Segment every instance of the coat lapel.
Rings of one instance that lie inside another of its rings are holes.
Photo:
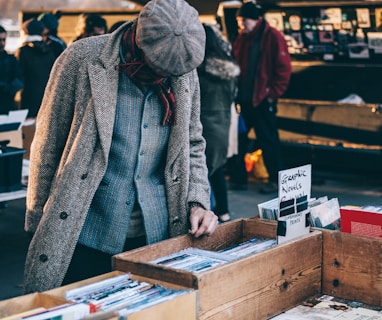
[[[175,95],[176,107],[176,124],[171,127],[171,133],[169,141],[168,156],[168,162],[173,163],[177,157],[181,150],[181,146],[184,144],[184,140],[187,134],[185,128],[188,128],[189,124],[189,119],[188,114],[191,110],[187,110],[187,106],[191,105],[191,101],[186,102],[187,98],[180,92],[185,91],[185,84],[182,77],[176,77],[171,79],[171,86],[173,90]],[[190,89],[187,87],[188,91]]]
[[[94,107],[95,118],[99,136],[101,145],[106,159],[110,148],[115,117],[118,89],[118,71],[113,68],[112,69],[103,67],[102,64],[93,64],[89,66],[89,74]]]
[[[94,101],[94,110],[96,123],[102,149],[106,160],[110,148],[114,123],[118,93],[118,87],[119,73],[116,67],[120,61],[119,54],[121,39],[123,31],[119,31],[121,32],[110,35],[105,46],[98,59],[90,63],[88,68],[92,94]]]

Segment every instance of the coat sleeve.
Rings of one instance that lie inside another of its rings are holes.
[[[287,45],[283,35],[279,32],[273,34],[274,40],[273,42],[274,46],[271,50],[275,53],[274,58],[274,64],[273,73],[270,79],[269,93],[269,97],[276,99],[284,94],[288,86],[292,71],[291,63],[291,59],[289,54]]]
[[[202,135],[203,130],[200,118],[200,90],[199,79],[196,72],[192,75],[194,75],[195,84],[192,99],[190,126],[190,176],[188,198],[188,203],[195,202],[199,203],[206,209],[210,209],[210,189],[208,181],[208,173],[205,154],[205,140]]]
[[[71,124],[72,120],[74,105],[74,101],[79,65],[75,56],[76,53],[68,48],[56,61],[53,67],[47,84],[39,113],[37,117],[35,135],[31,146],[30,167],[27,193],[25,230],[29,232],[35,232],[43,213],[44,206],[49,196],[51,185],[56,174]]]

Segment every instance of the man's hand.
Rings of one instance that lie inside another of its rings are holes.
[[[191,228],[190,232],[193,236],[197,238],[203,235],[207,235],[208,236],[212,234],[215,230],[218,224],[218,217],[212,211],[206,210],[201,207],[195,206],[190,209],[190,222]]]

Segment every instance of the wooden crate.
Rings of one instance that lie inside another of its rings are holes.
[[[323,230],[321,228],[323,236],[323,254],[322,277],[322,293],[342,298],[359,301],[364,303],[382,307],[382,239],[355,235],[337,231]]]
[[[41,293],[36,293],[22,296],[6,300],[0,302],[0,318],[7,317],[35,309],[41,307],[50,308],[71,302],[65,299],[65,291],[76,288],[109,278],[124,273],[116,271],[100,276],[91,278]],[[150,320],[154,319],[163,320],[178,320],[180,319],[193,320],[197,319],[197,312],[198,294],[197,290],[191,290],[170,300],[146,308],[129,315],[128,320]],[[151,279],[146,277],[131,275],[132,278],[141,281],[160,284],[169,288],[178,289],[186,289],[181,286]],[[118,317],[112,315],[112,313],[102,313],[97,312],[88,316],[89,319],[118,319]]]
[[[274,221],[255,219],[239,219],[220,225],[212,236],[196,239],[189,235],[184,235],[113,256],[113,266],[116,270],[129,271],[135,274],[198,289],[199,295],[199,319],[266,319],[288,309],[307,298],[320,292],[321,285],[322,237],[320,231],[314,231],[307,235],[263,251],[199,273],[188,272],[150,263],[149,261],[174,253],[186,248],[191,247],[216,251],[245,241],[255,237],[276,238],[276,225]]]
[[[43,293],[34,293],[1,301],[0,302],[0,316],[1,318],[29,311],[41,307],[46,308],[50,308],[62,305],[68,302],[68,301],[62,298]]]
[[[154,319],[163,320],[177,320],[182,319],[189,320],[193,320],[197,319],[197,290],[192,290],[175,298],[144,309],[129,315],[128,320],[150,320]],[[66,290],[72,289],[100,281],[123,273],[125,272],[115,271],[95,277],[91,278],[54,289],[45,292],[49,294],[49,295],[64,299]],[[145,281],[150,283],[154,283],[162,285],[168,288],[179,289],[185,289],[184,287],[158,280],[154,280],[150,278],[130,274],[131,278],[141,281]],[[90,315],[90,318],[94,317],[105,319],[106,316],[97,317],[97,313]],[[110,316],[106,318],[117,319],[117,317]]]

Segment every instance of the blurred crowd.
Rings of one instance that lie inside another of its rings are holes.
[[[215,25],[204,24],[206,39],[205,59],[198,69],[201,93],[201,119],[203,126],[203,135],[206,141],[206,155],[215,213],[219,216],[221,223],[230,220],[226,181],[226,175],[230,176],[230,188],[242,190],[247,188],[247,172],[245,157],[249,150],[248,132],[253,128],[255,132],[259,149],[263,150],[263,156],[269,179],[263,189],[263,193],[272,193],[277,191],[277,175],[282,166],[282,159],[276,121],[277,100],[286,90],[291,72],[290,60],[284,36],[267,23],[257,5],[250,1],[243,4],[236,14],[237,33],[223,37],[221,21],[217,18]],[[5,52],[7,31],[0,25],[0,69],[5,71],[0,74],[0,114],[6,114],[13,109],[28,109],[28,118],[35,118],[39,110],[53,65],[64,50],[74,42],[85,38],[102,35],[113,32],[126,22],[120,20],[108,28],[107,21],[102,15],[95,13],[83,13],[79,15],[77,24],[74,29],[75,37],[67,43],[58,36],[59,21],[62,15],[60,11],[45,12],[37,17],[26,20],[22,25],[22,43],[13,54]],[[19,92],[19,99],[15,98]]]
[[[68,45],[77,40],[91,36],[101,35],[108,32],[107,21],[100,14],[92,13],[84,13],[79,16],[77,24],[75,28],[75,37],[68,43],[59,37],[58,33],[59,21],[62,15],[61,11],[57,10],[52,12],[46,12],[41,14],[37,17],[26,20],[21,26],[20,39],[20,45],[13,54],[5,51],[7,36],[7,31],[5,27],[0,26],[0,66],[3,71],[0,75],[0,114],[8,114],[9,110],[20,109],[28,109],[28,118],[36,118],[42,100],[47,82],[53,65],[58,56],[63,52]]]

